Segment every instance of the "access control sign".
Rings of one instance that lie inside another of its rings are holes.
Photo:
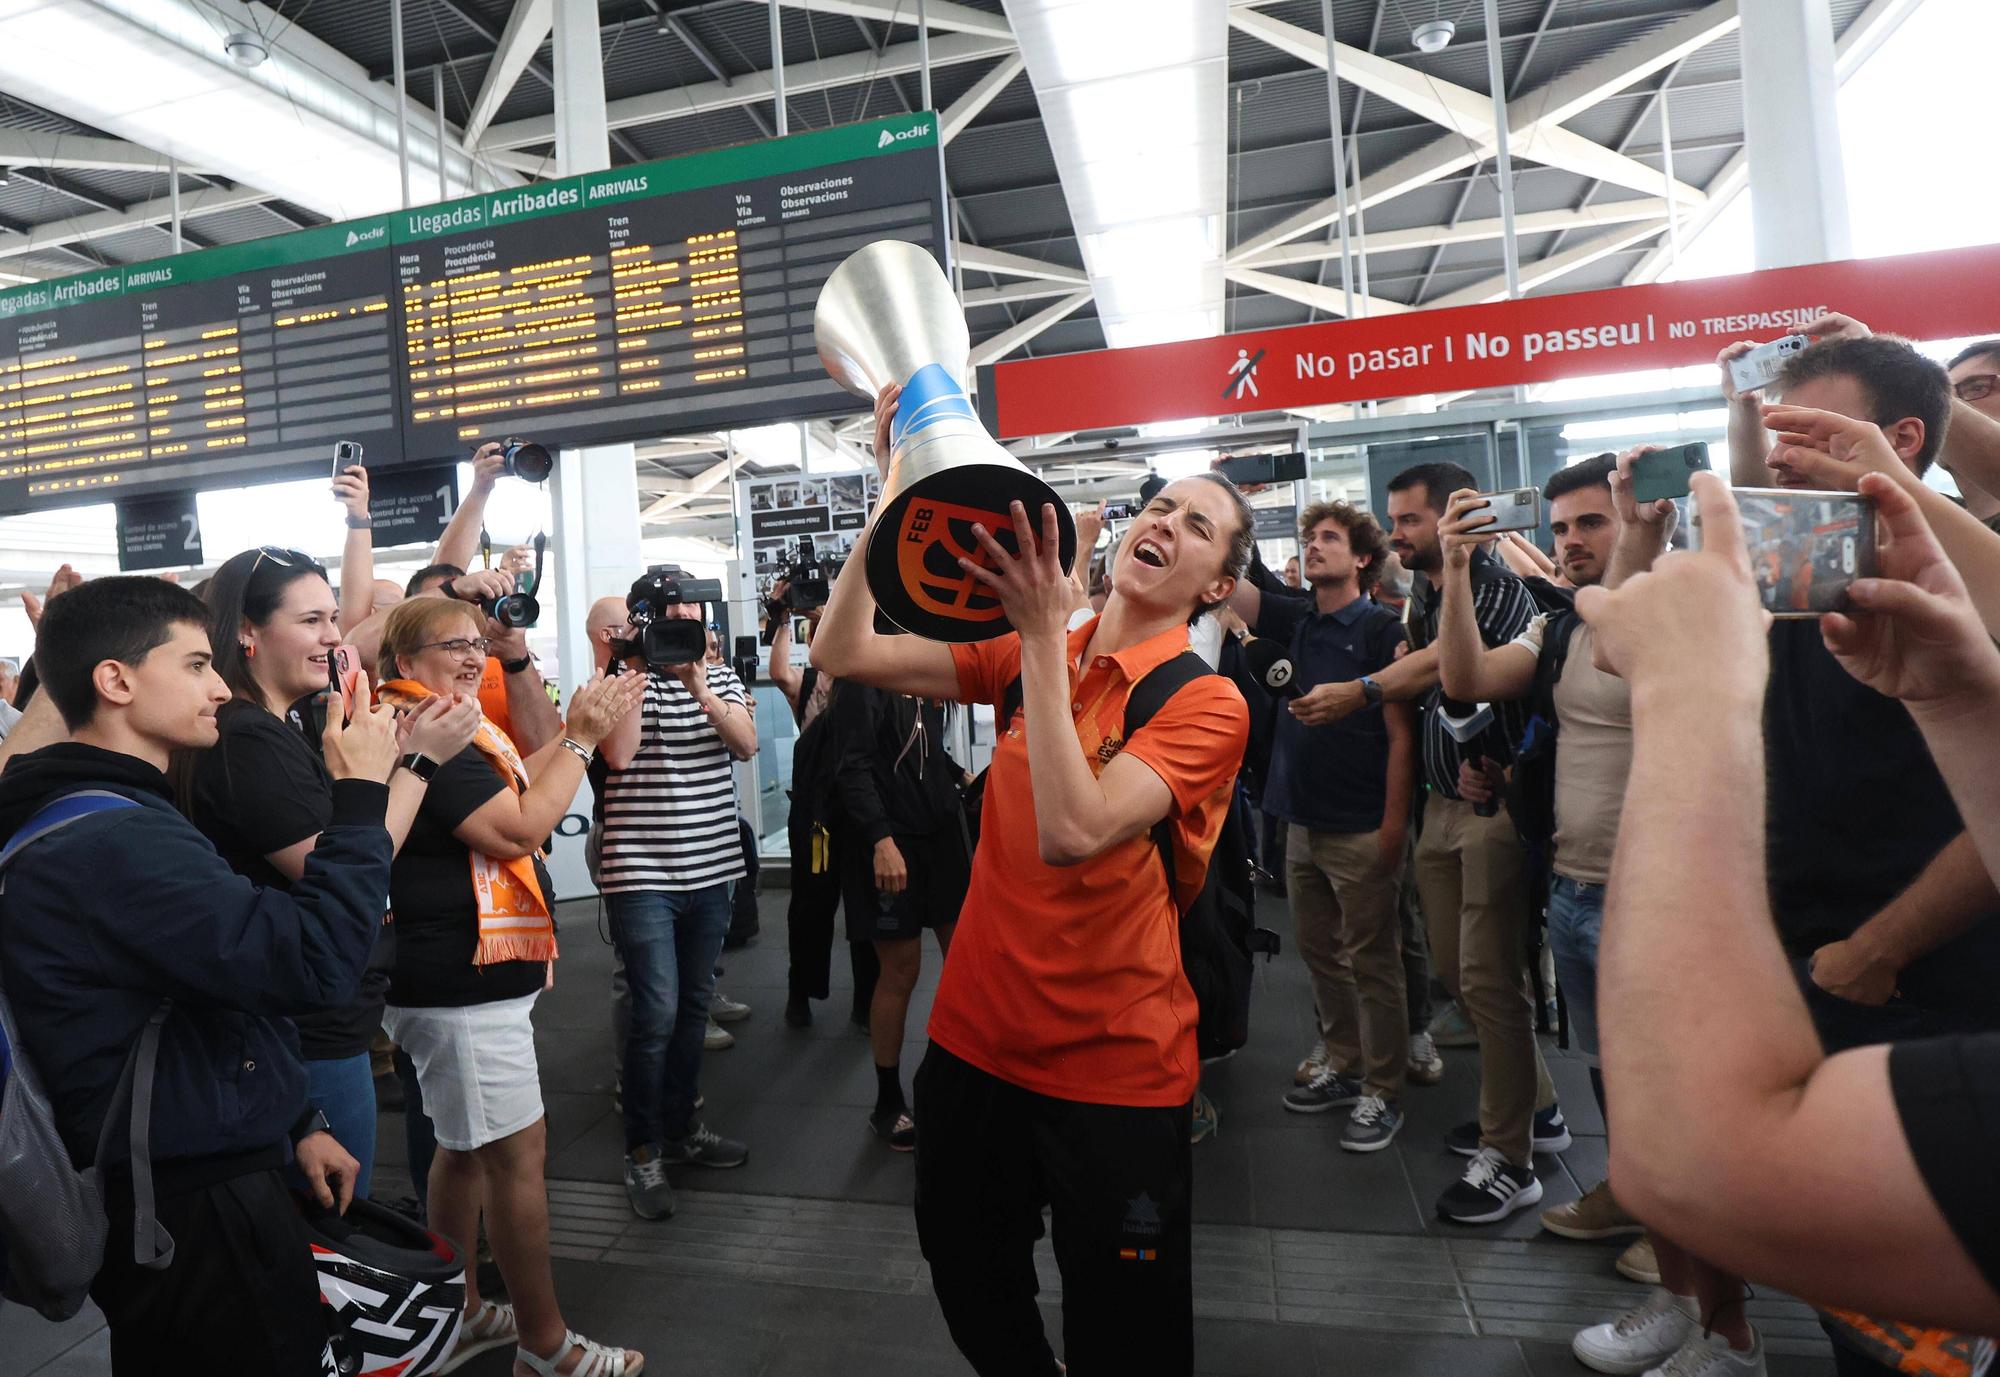
[[[988,427],[1004,438],[1551,381],[1572,377],[1709,363],[1732,341],[1776,339],[1831,309],[1855,316],[1880,331],[1933,340],[1990,333],[2000,324],[2000,244],[1974,248],[1776,269],[1730,277],[1610,289],[1242,333],[1145,347],[1011,361],[982,371],[981,404]]]

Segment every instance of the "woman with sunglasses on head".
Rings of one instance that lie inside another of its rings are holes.
[[[642,701],[647,676],[597,677],[575,690],[559,737],[524,760],[506,734],[482,716],[470,744],[427,771],[431,783],[390,878],[398,942],[385,1022],[393,1039],[410,1055],[438,1143],[429,1181],[429,1223],[446,1237],[472,1242],[482,1214],[511,1305],[481,1301],[474,1267],[466,1270],[466,1320],[449,1368],[484,1350],[515,1344],[515,1377],[634,1377],[644,1365],[639,1353],[597,1345],[569,1332],[555,1297],[548,1248],[546,1132],[531,1022],[534,1001],[552,978],[557,951],[551,882],[538,854],[575,797],[593,750]],[[417,597],[396,606],[384,623],[378,663],[381,700],[416,712],[439,700],[476,694],[489,649],[479,609],[446,598]]]
[[[326,711],[340,710],[327,700],[330,652],[341,643],[337,601],[322,566],[301,552],[268,547],[228,559],[204,587],[216,668],[234,695],[217,713],[218,743],[178,766],[183,808],[232,869],[258,885],[288,890],[302,876],[322,830],[333,821],[333,780],[319,754]],[[308,1077],[310,1104],[359,1164],[355,1194],[367,1197],[375,1152],[377,1112],[369,1048],[380,1022],[388,983],[388,944],[380,943],[355,1002],[295,1019]],[[476,703],[441,700],[407,716],[401,725],[404,752],[443,761],[470,741],[478,718]],[[386,823],[394,845],[402,845],[428,786],[418,774],[399,768],[392,777]]]

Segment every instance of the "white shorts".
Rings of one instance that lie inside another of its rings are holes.
[[[505,1138],[533,1125],[543,1114],[531,1016],[537,993],[514,999],[462,1007],[387,1007],[384,1012],[384,1030],[412,1058],[427,1115],[432,1120],[438,1145],[463,1153]]]

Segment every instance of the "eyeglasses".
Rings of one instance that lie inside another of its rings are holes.
[[[324,566],[300,550],[268,546],[258,547],[257,557],[245,579],[254,577],[262,563],[268,560],[282,568],[308,568],[325,576]]]
[[[482,658],[487,655],[491,643],[489,639],[484,637],[475,638],[457,638],[436,642],[422,644],[414,648],[418,650],[434,648],[441,648],[454,657],[462,657],[475,650]]]
[[[2000,387],[2000,374],[1992,373],[1985,373],[1969,376],[1953,384],[1954,395],[1960,400],[1970,403],[1985,399]]]

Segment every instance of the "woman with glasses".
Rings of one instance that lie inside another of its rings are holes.
[[[575,692],[561,736],[524,760],[506,734],[482,716],[469,746],[426,769],[431,785],[391,874],[397,947],[385,1021],[392,1038],[410,1055],[438,1144],[429,1179],[429,1223],[444,1236],[470,1243],[477,1235],[481,1212],[512,1305],[481,1301],[474,1266],[466,1269],[466,1320],[451,1367],[479,1352],[513,1344],[517,1377],[633,1377],[644,1363],[637,1352],[606,1348],[569,1333],[556,1300],[548,1250],[545,1123],[530,1019],[536,998],[552,979],[557,950],[551,882],[538,853],[573,800],[597,744],[643,699],[645,676],[595,677]],[[417,713],[437,700],[476,695],[489,650],[478,609],[450,599],[422,597],[403,602],[385,619],[378,665],[382,700]]]
[[[333,781],[319,755],[329,677],[329,653],[341,643],[337,602],[321,565],[300,552],[269,547],[233,556],[204,586],[216,668],[234,695],[217,713],[218,743],[182,762],[178,771],[183,807],[230,867],[259,886],[288,890],[301,877],[321,831],[333,820]],[[307,1073],[310,1104],[359,1164],[355,1194],[367,1197],[375,1152],[377,1112],[369,1048],[381,1021],[389,969],[387,943],[381,943],[353,1002],[295,1019]],[[478,719],[477,703],[442,699],[405,718],[403,751],[441,761],[458,753],[470,740]],[[392,777],[387,823],[394,845],[403,843],[428,787],[421,775],[400,767]]]

